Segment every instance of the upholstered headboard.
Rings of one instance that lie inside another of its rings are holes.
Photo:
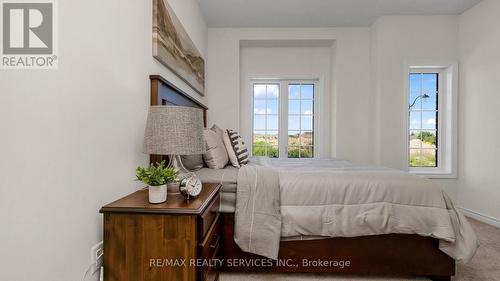
[[[203,110],[203,114],[204,126],[207,127],[207,107],[184,92],[170,82],[165,79],[159,75],[150,75],[151,88],[150,105],[166,105],[187,106],[192,107],[199,108]],[[150,155],[150,163],[161,162],[159,161],[165,160],[168,164],[168,157],[164,156],[156,155]]]

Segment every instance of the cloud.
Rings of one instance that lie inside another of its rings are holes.
[[[436,125],[436,119],[434,118],[430,118],[426,120],[425,123],[427,125]]]

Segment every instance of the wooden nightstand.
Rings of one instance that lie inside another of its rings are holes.
[[[148,193],[147,189],[140,190],[102,207],[100,213],[104,213],[104,281],[159,281],[218,280],[218,262],[214,262],[219,258],[221,228],[218,213],[220,184],[203,184],[202,191],[199,196],[188,201],[180,194],[176,195],[168,194],[167,202],[159,204],[149,204],[148,199]]]

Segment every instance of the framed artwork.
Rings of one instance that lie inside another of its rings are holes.
[[[172,9],[169,5],[166,0],[153,0],[153,56],[172,71],[201,95],[204,96],[205,88],[205,61],[177,17]]]

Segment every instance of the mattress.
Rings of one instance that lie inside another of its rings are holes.
[[[232,166],[227,166],[223,169],[217,169],[203,168],[195,172],[202,182],[213,183],[221,183],[222,187],[220,193],[220,205],[219,212],[224,213],[233,213],[235,212],[238,169]]]

